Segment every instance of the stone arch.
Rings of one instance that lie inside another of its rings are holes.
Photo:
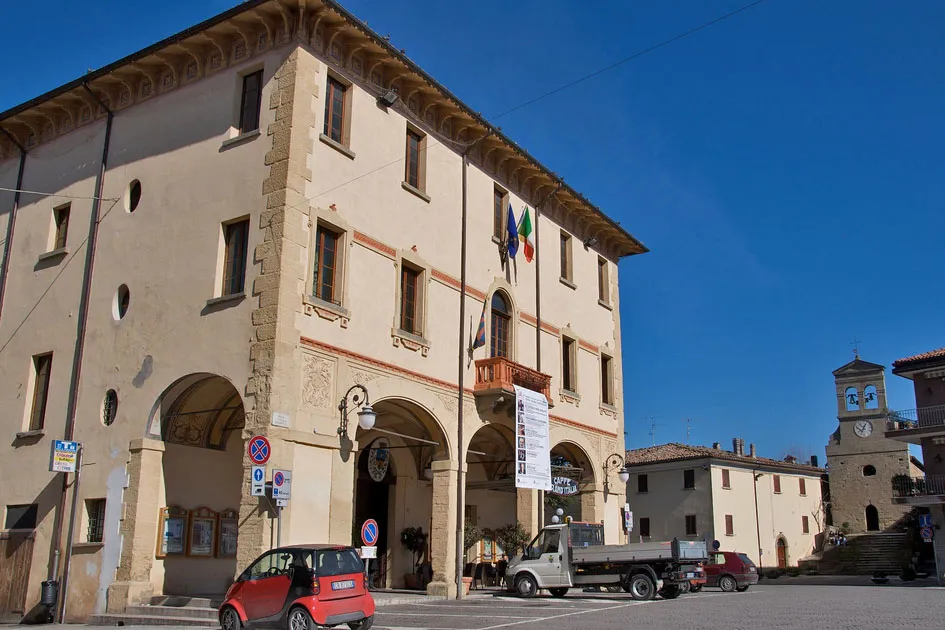
[[[776,555],[777,565],[779,569],[784,569],[788,567],[789,563],[789,548],[787,538],[781,533],[776,540]]]
[[[865,408],[868,409],[879,409],[879,399],[877,387],[873,384],[869,384],[864,389],[864,395],[863,393]]]
[[[466,468],[464,500],[466,519],[483,531],[483,538],[465,554],[467,564],[481,563],[491,566],[498,562],[505,551],[499,547],[494,536],[494,530],[517,521],[518,491],[515,486],[517,439],[511,421],[504,418],[493,422],[483,423],[471,431],[466,448]]]
[[[156,494],[159,508],[182,511],[184,515],[179,521],[161,520],[158,524],[158,544],[150,577],[152,585],[165,594],[180,595],[197,595],[208,592],[221,592],[227,588],[237,570],[236,540],[221,537],[219,520],[210,526],[218,516],[239,514],[245,473],[243,465],[245,412],[242,396],[226,377],[210,373],[193,373],[173,381],[157,398],[148,421],[147,434],[161,441],[160,460],[149,472],[158,476]],[[139,485],[156,481],[143,479],[143,469],[140,479],[130,481]],[[208,531],[200,536],[201,525]]]
[[[847,411],[856,411],[860,409],[859,394],[857,388],[852,386],[846,388],[844,393],[845,401],[845,407]]]
[[[553,493],[546,493],[543,511],[545,525],[552,522],[558,507],[575,520],[595,522],[599,520],[597,512],[597,490],[595,466],[587,448],[573,439],[565,439],[555,442],[551,449],[552,478],[554,486],[571,484],[555,483],[557,478],[573,480],[577,494],[564,496]]]
[[[866,531],[880,531],[880,521],[878,509],[873,504],[868,504],[865,508]]]
[[[358,450],[354,468],[355,499],[354,503],[353,538],[366,518],[375,518],[381,529],[378,564],[382,572],[377,587],[402,587],[415,571],[413,556],[400,545],[400,535],[405,527],[420,527],[428,536],[427,547],[420,556],[420,562],[428,560],[436,526],[433,520],[433,467],[441,462],[451,462],[452,446],[447,434],[436,413],[449,413],[437,408],[442,406],[436,396],[424,388],[401,381],[394,387],[386,380],[368,382],[370,402],[377,415],[375,426],[367,431],[357,427],[356,438]],[[385,477],[377,479],[370,475],[365,465],[365,458],[377,460],[378,452],[386,448],[389,471]]]

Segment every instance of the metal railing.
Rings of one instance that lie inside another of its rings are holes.
[[[494,389],[513,390],[515,384],[542,393],[550,400],[550,376],[519,364],[502,357],[475,360],[476,380],[474,391],[480,391]]]
[[[923,407],[915,409],[893,411],[889,411],[887,417],[887,430],[891,431],[915,429],[929,427],[945,427],[945,405],[940,405],[936,406]]]
[[[930,475],[919,477],[911,477],[904,475],[897,475],[892,480],[893,497],[898,498],[925,496],[945,495],[945,475]]]

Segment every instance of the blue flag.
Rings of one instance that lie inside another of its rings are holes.
[[[514,258],[517,253],[519,242],[517,226],[511,204],[510,205],[508,211],[507,240],[507,251],[510,258]]]

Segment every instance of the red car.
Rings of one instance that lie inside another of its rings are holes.
[[[219,620],[223,630],[239,630],[243,627],[266,627],[290,630],[314,630],[315,625],[332,626],[346,623],[352,630],[369,630],[374,622],[375,604],[365,585],[363,563],[355,549],[347,546],[327,545],[300,545],[283,547],[264,553],[243,572],[229,589],[219,610]]]
[[[719,586],[724,592],[742,592],[747,591],[751,585],[758,584],[759,576],[757,568],[746,554],[726,551],[711,552],[709,562],[703,566],[707,577],[706,586]]]

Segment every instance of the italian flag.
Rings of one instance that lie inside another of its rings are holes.
[[[520,238],[524,245],[524,255],[527,262],[531,262],[534,256],[535,250],[535,244],[532,236],[533,230],[529,208],[526,206],[525,210],[520,220],[517,230]]]

